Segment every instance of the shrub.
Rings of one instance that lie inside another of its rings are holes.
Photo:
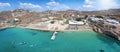
[[[82,21],[84,19],[82,18],[77,18],[74,20],[78,21]]]
[[[52,21],[49,23],[54,24],[55,21]]]
[[[102,16],[95,16],[98,18],[105,18]]]

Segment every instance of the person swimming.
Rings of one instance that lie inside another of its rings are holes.
[[[36,35],[38,33],[32,33],[32,36]]]
[[[30,45],[30,47],[34,47],[34,45]]]
[[[105,51],[101,49],[100,52],[104,52]]]
[[[32,47],[36,46],[36,44],[31,44],[30,47]]]

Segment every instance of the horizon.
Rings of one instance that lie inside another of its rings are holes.
[[[91,11],[104,10],[113,9],[120,8],[120,3],[119,5],[120,1],[120,0],[0,0],[0,11],[5,11],[18,9],[22,9],[36,11],[41,12],[39,11],[44,11],[51,10],[58,11],[71,10],[86,11]]]

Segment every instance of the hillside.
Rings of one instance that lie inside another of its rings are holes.
[[[71,15],[74,14],[74,18],[79,17],[77,15],[83,16],[88,15],[106,15],[104,16],[109,15],[113,16],[112,17],[110,17],[116,19],[120,21],[120,9],[111,9],[107,10],[95,11],[79,11],[73,10],[59,11],[54,11],[50,10],[42,12],[36,12],[22,9],[15,9],[17,10],[10,11],[6,11],[0,12],[0,21],[11,20],[9,19],[17,18],[21,19],[21,23],[31,23],[31,21],[34,22],[38,22],[43,21],[42,18],[46,18],[47,20],[48,16],[53,16],[58,18],[59,19],[66,18],[70,18]]]

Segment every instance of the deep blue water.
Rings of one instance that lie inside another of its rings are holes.
[[[53,33],[54,32],[47,32],[41,31],[31,30],[19,28],[7,28],[9,29],[1,30],[0,31],[0,52],[101,52],[100,50],[104,51],[105,52],[120,52],[120,42],[117,41],[111,38],[104,35],[99,34],[92,31],[88,31],[76,32],[58,32],[57,36],[56,34],[56,39],[54,41],[50,39]],[[21,44],[21,42],[26,42],[23,44]]]

